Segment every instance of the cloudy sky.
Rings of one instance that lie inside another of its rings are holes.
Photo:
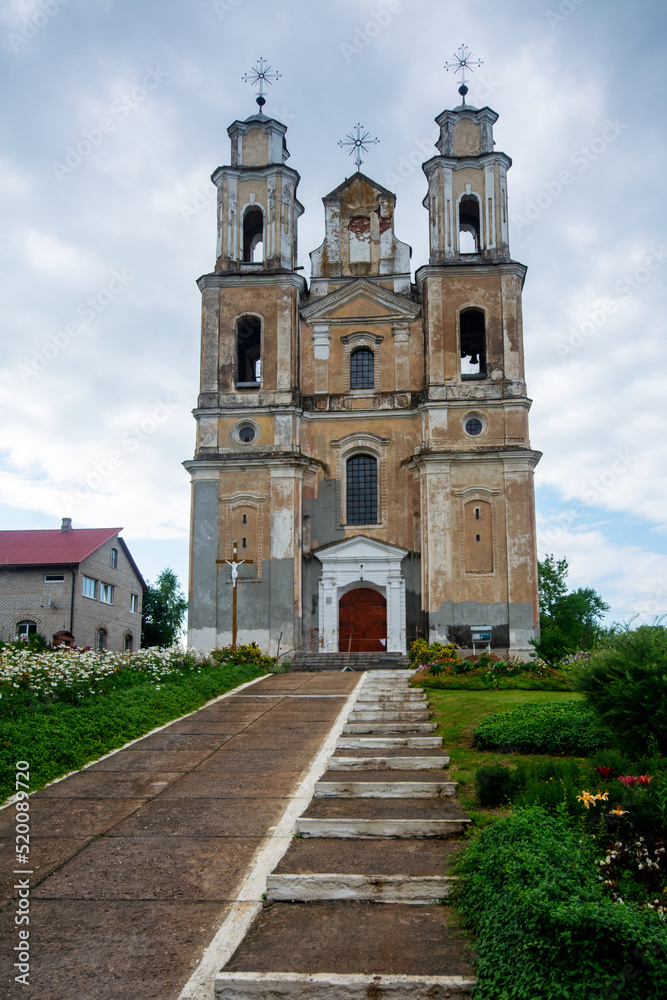
[[[214,265],[215,211],[210,173],[229,158],[228,124],[255,112],[253,91],[241,78],[262,55],[283,74],[271,88],[266,111],[288,124],[289,163],[303,176],[298,195],[307,210],[300,223],[300,263],[324,236],[321,198],[354,168],[336,142],[360,122],[381,140],[364,162],[364,171],[397,193],[397,236],[413,245],[413,266],[427,261],[427,214],[420,204],[427,188],[420,164],[434,154],[435,115],[457,104],[456,81],[442,66],[464,41],[484,63],[471,78],[469,102],[497,110],[496,145],[514,158],[510,179],[511,253],[529,267],[523,306],[533,446],[545,453],[536,474],[540,551],[569,559],[571,586],[594,586],[612,606],[611,619],[667,613],[667,390],[664,76],[667,63],[667,4],[660,0],[233,0],[4,0],[0,10],[2,148],[0,152],[0,527],[49,528],[69,514],[77,526],[119,526],[147,579],[170,564],[186,583],[190,484],[180,463],[192,455],[199,352],[199,294],[194,280]]]

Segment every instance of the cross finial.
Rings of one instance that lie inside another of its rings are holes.
[[[349,154],[355,156],[355,161],[358,171],[362,162],[361,155],[361,151],[368,152],[369,147],[378,143],[380,141],[377,137],[371,138],[371,133],[363,130],[365,127],[358,123],[355,127],[356,134],[349,133],[344,140],[340,140],[338,144],[341,148],[350,147]]]
[[[254,67],[242,77],[243,81],[257,87],[257,94],[256,101],[261,110],[266,101],[264,95],[265,89],[265,85],[270,85],[281,77],[280,73],[271,69],[270,65],[261,56]]]
[[[483,64],[482,59],[473,59],[472,54],[465,44],[462,44],[454,54],[452,60],[445,63],[444,68],[449,72],[450,70],[457,74],[460,74],[460,84],[458,91],[462,98],[462,103],[465,104],[465,96],[468,92],[467,81],[469,78],[468,74],[474,72],[474,68],[477,68]]]

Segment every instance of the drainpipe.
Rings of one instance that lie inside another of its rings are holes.
[[[72,588],[71,597],[70,620],[70,635],[74,636],[73,626],[74,614],[75,583],[76,577],[76,573],[74,567],[69,567],[72,574]]]

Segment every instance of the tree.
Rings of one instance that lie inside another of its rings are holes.
[[[150,646],[169,646],[175,643],[181,630],[182,623],[187,607],[187,602],[175,574],[170,568],[165,568],[152,586],[149,581],[143,600],[141,645],[145,647]]]
[[[565,580],[568,574],[568,564],[566,558],[556,561],[552,553],[542,562],[538,562],[538,580],[541,636],[534,643],[538,655],[551,663],[559,662],[566,655],[582,650],[591,650],[601,634],[600,620],[609,607],[593,588],[581,588],[568,593]]]

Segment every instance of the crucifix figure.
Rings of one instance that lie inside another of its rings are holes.
[[[237,589],[238,569],[241,564],[254,564],[254,560],[250,559],[238,559],[237,542],[233,541],[232,560],[216,560],[216,564],[228,564],[231,568],[232,592],[233,593],[232,606],[232,649],[236,649],[237,641]]]

